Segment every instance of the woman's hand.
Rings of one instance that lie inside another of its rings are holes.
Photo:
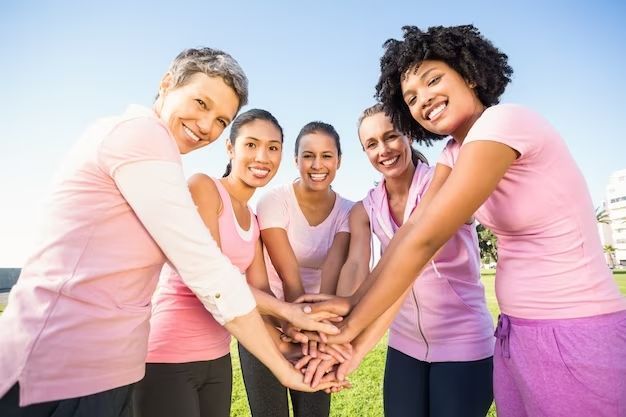
[[[291,366],[276,375],[280,383],[285,387],[299,391],[306,392],[313,392],[321,390],[328,390],[330,393],[333,389],[337,391],[350,384],[346,381],[340,382],[335,379],[334,376],[324,378],[317,386],[313,387],[307,382],[305,382],[305,376],[298,370],[295,367]]]
[[[333,314],[337,316],[346,316],[353,308],[351,298],[324,294],[304,294],[296,299],[294,303],[310,303],[311,313],[315,314],[325,312],[328,314]]]
[[[284,303],[284,308],[283,316],[285,320],[289,322],[292,327],[298,330],[307,330],[331,335],[335,335],[339,333],[339,329],[327,320],[335,320],[339,318],[339,314],[325,310],[313,311],[313,307],[308,304]],[[284,328],[285,333],[296,340],[304,342],[295,337],[294,332]]]

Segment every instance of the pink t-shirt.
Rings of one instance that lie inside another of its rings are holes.
[[[229,332],[216,321],[194,294],[184,283],[174,268],[168,262],[162,270],[157,291],[153,298],[153,306],[148,350],[147,363],[179,363],[210,360],[219,358],[229,353],[231,336]],[[234,214],[230,196],[219,180],[214,180],[222,201],[222,210],[218,218],[220,242],[222,252],[244,275],[254,258],[256,245],[259,238],[259,230],[255,216],[250,209],[251,224],[248,230],[243,230],[238,223]]]
[[[300,275],[304,289],[306,293],[319,293],[321,281],[321,269],[336,234],[340,232],[349,232],[348,216],[353,203],[337,194],[334,206],[327,218],[317,226],[310,226],[300,208],[294,191],[293,184],[287,184],[276,188],[265,194],[260,200],[257,206],[257,213],[260,229],[279,228],[286,230],[289,241],[299,264]],[[272,264],[266,252],[265,257],[271,289],[277,298],[284,299],[282,281]]]
[[[96,122],[75,146],[64,162],[46,206],[44,225],[35,252],[26,262],[10,295],[7,308],[0,317],[0,397],[18,380],[20,387],[20,405],[87,395],[136,382],[143,377],[149,327],[150,300],[166,258],[119,191],[113,179],[113,172],[123,164],[149,160],[181,163],[178,148],[165,127],[148,108],[131,107],[124,115]]]
[[[626,309],[626,300],[620,293],[606,264],[597,230],[593,206],[585,181],[562,138],[548,122],[535,112],[521,106],[508,104],[489,107],[475,123],[461,146],[453,140],[448,143],[439,162],[452,167],[464,146],[475,141],[496,141],[507,145],[521,154],[507,171],[492,194],[476,213],[477,219],[497,235],[499,257],[497,266],[496,293],[501,310],[511,316],[530,319],[563,319],[598,315]]]

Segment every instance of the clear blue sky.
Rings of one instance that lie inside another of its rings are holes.
[[[626,120],[626,47],[626,5],[617,1],[573,2],[517,1],[330,1],[302,2],[274,1],[172,2],[136,1],[30,1],[8,0],[0,2],[0,71],[2,86],[0,106],[0,266],[22,266],[37,226],[38,213],[50,179],[67,150],[91,120],[120,112],[130,103],[151,104],[159,80],[172,58],[185,47],[209,46],[227,50],[240,62],[250,79],[250,106],[265,108],[274,113],[285,128],[286,144],[283,165],[271,186],[290,181],[296,176],[292,155],[294,138],[301,126],[314,119],[333,123],[342,137],[344,157],[334,188],[349,198],[359,200],[377,177],[358,146],[355,124],[361,109],[372,104],[382,43],[389,37],[399,37],[403,25],[431,26],[473,23],[508,55],[515,75],[502,101],[525,104],[543,113],[561,131],[587,180],[596,206],[602,201],[609,173],[626,167],[626,136],[623,125]],[[187,175],[200,171],[220,175],[226,162],[222,140],[185,158]],[[442,143],[425,150],[431,162],[436,159]]]

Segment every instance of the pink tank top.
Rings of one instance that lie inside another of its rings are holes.
[[[148,350],[147,363],[181,363],[217,359],[229,353],[230,334],[224,327],[218,324],[193,293],[182,281],[175,269],[168,263],[164,267],[160,277],[158,289],[154,297]],[[255,254],[255,246],[259,238],[259,230],[255,214],[250,209],[251,223],[248,230],[243,230],[237,222],[231,202],[230,196],[219,180],[214,180],[222,201],[222,210],[218,219],[221,250],[240,271],[243,275],[252,262]]]

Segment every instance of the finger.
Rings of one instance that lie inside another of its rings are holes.
[[[332,356],[334,360],[335,360],[340,363],[346,362],[345,361],[349,358],[345,358],[341,353],[330,346],[327,346],[327,354]]]
[[[319,342],[320,340],[319,334],[317,332],[307,331],[302,331],[303,334],[307,337],[309,341],[313,340]]]
[[[309,305],[305,305],[307,306],[309,311],[307,313],[309,318],[310,318],[317,321],[327,320],[332,318],[339,317],[339,315],[333,312],[322,310],[324,311],[318,311],[314,312],[312,311],[312,307]],[[304,311],[304,306],[303,309]]]
[[[329,300],[336,297],[334,295],[322,294],[303,294],[294,301],[296,303],[314,303]]]
[[[306,366],[308,362],[312,359],[311,357],[307,355],[308,356],[304,356],[299,360],[297,361],[295,365],[294,364],[295,369],[300,370],[305,366]]]
[[[345,347],[345,345],[333,344],[329,346],[329,348],[335,350],[333,351],[337,352],[346,360],[350,359],[352,355],[352,350]]]
[[[301,343],[301,347],[302,353],[303,355],[307,355],[308,357],[309,348],[308,350],[309,344],[308,342],[304,342],[306,343]]]
[[[314,388],[320,383],[322,379],[328,372],[332,368],[333,364],[333,362],[327,361],[323,361],[317,368],[315,372],[312,380],[311,385]]]
[[[316,370],[319,365],[322,361],[318,358],[313,358],[309,363],[309,364],[306,369],[306,371],[304,375],[304,383],[311,385],[310,384],[314,376]]]
[[[317,358],[318,354],[317,346],[318,342],[316,341],[311,340],[309,343],[309,353],[313,358]]]
[[[306,324],[307,330],[316,332],[320,332],[329,334],[336,335],[340,333],[340,329],[336,326],[330,323],[321,322],[319,321],[311,320]]]
[[[307,343],[309,339],[308,338],[308,337],[304,332],[300,331],[296,328],[289,326],[286,331],[287,336],[299,343]]]

